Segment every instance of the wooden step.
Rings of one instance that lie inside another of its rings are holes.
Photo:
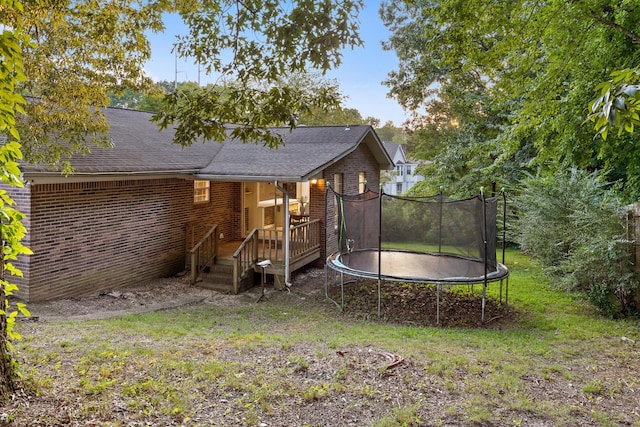
[[[232,293],[233,287],[231,281],[224,283],[216,282],[206,280],[208,281],[200,281],[196,282],[195,286],[201,288],[213,290],[222,293]]]

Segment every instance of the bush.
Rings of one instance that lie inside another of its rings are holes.
[[[638,284],[633,270],[632,243],[627,237],[627,227],[625,211],[615,196],[615,192],[604,188],[597,174],[578,170],[570,170],[545,178],[528,178],[523,181],[523,192],[515,201],[518,217],[514,224],[515,236],[523,251],[531,254],[542,261],[545,273],[552,277],[557,284],[568,291],[580,291],[604,314],[613,317],[630,314],[635,311],[634,294]]]

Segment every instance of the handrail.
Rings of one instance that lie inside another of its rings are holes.
[[[290,255],[291,259],[301,256],[320,247],[320,225],[321,221],[317,219],[300,224],[290,228]]]
[[[246,277],[249,271],[252,271],[257,260],[257,229],[254,229],[241,244],[237,250],[233,253],[233,293],[236,294],[239,292],[240,280]]]
[[[216,232],[218,225],[214,224],[208,231],[189,252],[190,256],[190,261],[191,273],[190,278],[191,284],[195,284],[202,271],[211,265],[217,255],[217,243]]]
[[[253,273],[256,263],[260,260],[269,259],[274,264],[283,264],[285,259],[284,246],[284,230],[272,228],[268,229],[253,229],[252,231],[233,254],[233,293],[239,293],[240,280],[244,279],[249,273]],[[319,248],[321,244],[320,230],[321,220],[313,220],[289,228],[290,238],[290,260],[302,256]]]

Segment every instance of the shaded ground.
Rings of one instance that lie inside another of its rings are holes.
[[[515,317],[514,312],[509,310],[506,302],[506,285],[503,289],[503,300],[488,295],[484,301],[484,323],[483,312],[482,285],[444,286],[438,291],[435,285],[382,282],[380,288],[380,315],[378,319],[378,286],[376,280],[364,279],[357,281],[351,281],[344,284],[344,314],[354,319],[363,320],[385,321],[398,324],[422,326],[479,327],[497,327],[512,322]],[[339,283],[330,287],[329,297],[339,305],[342,305],[342,290]],[[489,285],[499,288],[499,284]]]
[[[188,276],[161,279],[122,289],[107,290],[96,294],[47,302],[27,304],[35,320],[96,320],[133,313],[145,313],[201,303],[218,304],[225,306],[255,303],[260,299],[262,289],[259,285],[240,295],[229,295],[189,285]],[[420,326],[435,326],[437,317],[437,289],[432,285],[383,282],[381,288],[381,312],[378,318],[377,280],[362,279],[344,284],[344,315],[357,320],[379,321]],[[505,305],[496,299],[489,297],[485,300],[485,322],[482,324],[482,311],[481,284],[474,287],[467,286],[443,288],[440,294],[440,326],[481,327],[494,327],[513,321],[514,313],[507,311]],[[340,309],[325,298],[325,276],[323,268],[308,268],[293,276],[291,291],[308,298],[309,302],[318,303],[321,308],[340,314]],[[337,304],[341,304],[341,289],[339,281],[330,280],[328,294]],[[284,292],[275,289],[272,278],[267,284],[264,302],[268,301],[270,294]],[[500,285],[491,283],[492,288]]]

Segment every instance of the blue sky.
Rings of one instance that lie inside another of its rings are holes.
[[[357,108],[363,117],[372,116],[381,120],[381,125],[390,119],[396,126],[400,126],[407,116],[395,100],[386,97],[387,89],[381,82],[387,77],[387,73],[396,68],[397,60],[394,52],[384,52],[381,47],[381,41],[388,39],[388,32],[378,16],[379,0],[365,0],[365,7],[360,16],[360,34],[365,47],[345,50],[342,64],[339,68],[328,73],[327,77],[336,79],[339,83],[341,92],[348,97],[344,105],[349,108]],[[153,54],[151,60],[147,63],[146,70],[153,79],[173,81],[176,77],[178,81],[198,81],[198,69],[196,65],[179,59],[176,66],[175,58],[171,51],[176,34],[185,34],[186,30],[178,17],[168,16],[165,22],[167,29],[163,34],[149,35]],[[211,81],[201,72],[200,83],[205,84]]]

